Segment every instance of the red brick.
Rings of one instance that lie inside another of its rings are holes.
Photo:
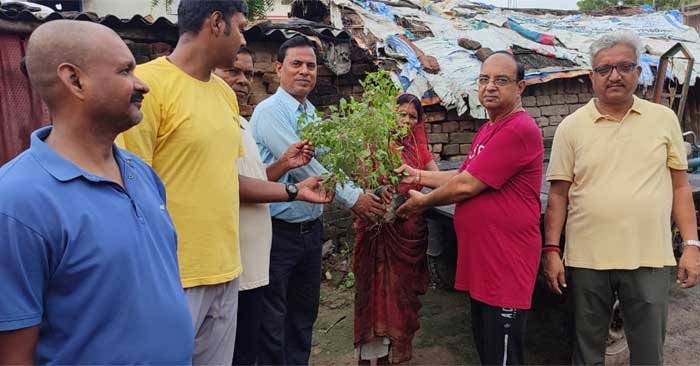
[[[532,96],[525,96],[527,97],[522,97],[522,103],[524,107],[533,107],[537,106],[537,101],[536,97]]]
[[[461,121],[459,122],[461,131],[469,131],[474,130],[476,129],[475,125],[475,121],[471,120],[472,121]]]
[[[547,127],[543,128],[543,133],[545,138],[552,137],[554,136],[556,130],[556,126],[549,126],[551,127]]]
[[[263,82],[268,83],[278,83],[281,81],[280,80],[279,76],[275,73],[265,73],[262,78]]]
[[[475,133],[465,132],[460,132],[456,133],[450,133],[449,138],[450,143],[454,143],[461,144],[471,143],[475,135]]]
[[[449,135],[446,133],[430,133],[432,134],[428,134],[428,139],[430,143],[448,143],[449,141]]]
[[[439,122],[440,121],[444,121],[446,118],[446,113],[444,112],[429,112],[425,114],[425,121],[429,123]]]
[[[553,105],[566,104],[566,96],[562,94],[555,94],[550,97],[551,103]]]
[[[442,154],[445,155],[449,155],[448,156],[460,154],[460,145],[458,144],[448,144],[443,147],[443,148]]]
[[[455,132],[459,131],[459,123],[454,121],[449,121],[441,124],[442,128],[442,132],[450,133],[451,132]]]
[[[534,107],[530,107],[532,108],[525,108],[525,110],[529,113],[532,118],[537,118],[541,116],[541,112],[540,108]]]
[[[467,157],[464,155],[454,155],[456,156],[451,156],[447,159],[450,161],[462,161]]]

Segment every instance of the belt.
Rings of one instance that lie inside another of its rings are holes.
[[[321,223],[319,219],[315,219],[315,220],[298,223],[291,223],[281,220],[272,218],[273,227],[287,231],[297,232],[303,234],[311,232],[314,227],[317,223]]]

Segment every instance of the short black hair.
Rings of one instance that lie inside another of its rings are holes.
[[[304,47],[310,47],[314,50],[314,54],[317,55],[316,44],[314,43],[306,37],[301,35],[296,35],[283,43],[278,50],[277,59],[278,62],[283,63],[286,56],[287,51],[289,48]]]
[[[511,52],[504,50],[500,50],[495,52],[490,56],[492,56],[496,54],[502,54],[510,56],[515,63],[517,68],[516,73],[516,81],[520,81],[524,79],[525,73],[525,69],[523,64],[519,62],[515,56]]]
[[[242,13],[247,16],[248,12],[248,7],[245,0],[180,0],[178,8],[178,22],[179,34],[192,33],[197,34],[199,33],[206,18],[216,11],[221,12],[226,23],[228,31],[231,25],[229,19],[236,13]]]
[[[252,60],[255,62],[255,56],[253,51],[245,46],[241,46],[238,51],[237,54],[246,54],[250,55]]]
[[[412,103],[416,109],[417,113],[418,123],[423,122],[423,110],[421,100],[416,96],[412,94],[408,93],[404,93],[399,96],[396,101],[396,105],[400,105],[408,103]]]

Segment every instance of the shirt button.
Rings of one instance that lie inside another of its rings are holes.
[[[128,179],[132,180],[133,178],[134,180],[134,176],[132,175],[128,175]]]

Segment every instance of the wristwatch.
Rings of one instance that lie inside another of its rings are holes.
[[[683,247],[688,246],[692,246],[699,247],[700,249],[700,241],[696,240],[687,240],[683,242]]]
[[[298,192],[298,187],[294,184],[290,183],[286,183],[285,186],[286,191],[288,195],[288,202],[294,201],[296,199]]]

